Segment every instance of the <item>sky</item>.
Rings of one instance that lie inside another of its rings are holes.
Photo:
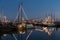
[[[60,20],[60,0],[0,0],[0,16],[1,14],[6,16],[7,16],[7,17],[12,19],[16,17],[18,11],[18,7],[19,3],[23,2],[23,7],[25,11],[27,16],[28,16],[28,18],[32,19],[38,17],[44,17],[49,16],[52,12],[53,17],[55,14],[55,18]],[[3,14],[2,11],[1,10],[3,10]]]

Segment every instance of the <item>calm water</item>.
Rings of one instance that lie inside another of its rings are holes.
[[[25,40],[27,38],[28,34],[30,34],[30,36],[28,37],[28,40],[60,40],[60,28],[47,28],[47,27],[41,27],[33,30],[27,30],[27,32],[21,35],[21,34],[17,34],[16,32],[15,35],[18,40]],[[1,38],[2,38],[1,40],[15,40],[14,37],[12,35],[14,34],[11,34],[11,35],[10,34],[7,34],[8,35],[2,36]],[[32,31],[32,32],[31,31]],[[30,33],[31,32],[31,33]],[[20,36],[19,36],[20,35]]]

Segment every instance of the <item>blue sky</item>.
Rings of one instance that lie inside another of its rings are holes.
[[[0,0],[0,15],[1,13],[1,8],[3,11],[3,15],[5,15],[9,18],[14,18],[16,15],[18,11],[18,8],[19,2],[21,2],[19,3],[23,2],[23,6],[26,12],[26,13],[28,16],[30,18],[43,17],[47,16],[45,15],[50,15],[51,11],[53,16],[54,13],[56,15],[54,16],[58,19],[60,19],[60,0]]]

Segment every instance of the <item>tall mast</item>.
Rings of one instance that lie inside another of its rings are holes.
[[[18,13],[18,22],[20,22],[21,21],[22,23],[22,4],[23,3],[19,4]]]
[[[21,16],[20,14],[21,18],[21,23],[22,21],[22,6],[23,4],[21,2],[21,11],[20,12]]]
[[[52,22],[52,13],[53,9],[51,7],[51,24]]]

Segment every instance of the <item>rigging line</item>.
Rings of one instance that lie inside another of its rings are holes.
[[[32,33],[33,31],[32,29],[31,31],[26,38],[26,40],[28,40],[28,39]]]
[[[28,20],[28,18],[23,8],[22,9],[27,20]]]
[[[17,40],[17,39],[14,34],[12,34],[15,39],[16,40]]]
[[[20,4],[18,10],[17,15],[14,20],[14,24],[15,22],[18,18],[19,14],[20,15],[21,10],[21,6]]]

